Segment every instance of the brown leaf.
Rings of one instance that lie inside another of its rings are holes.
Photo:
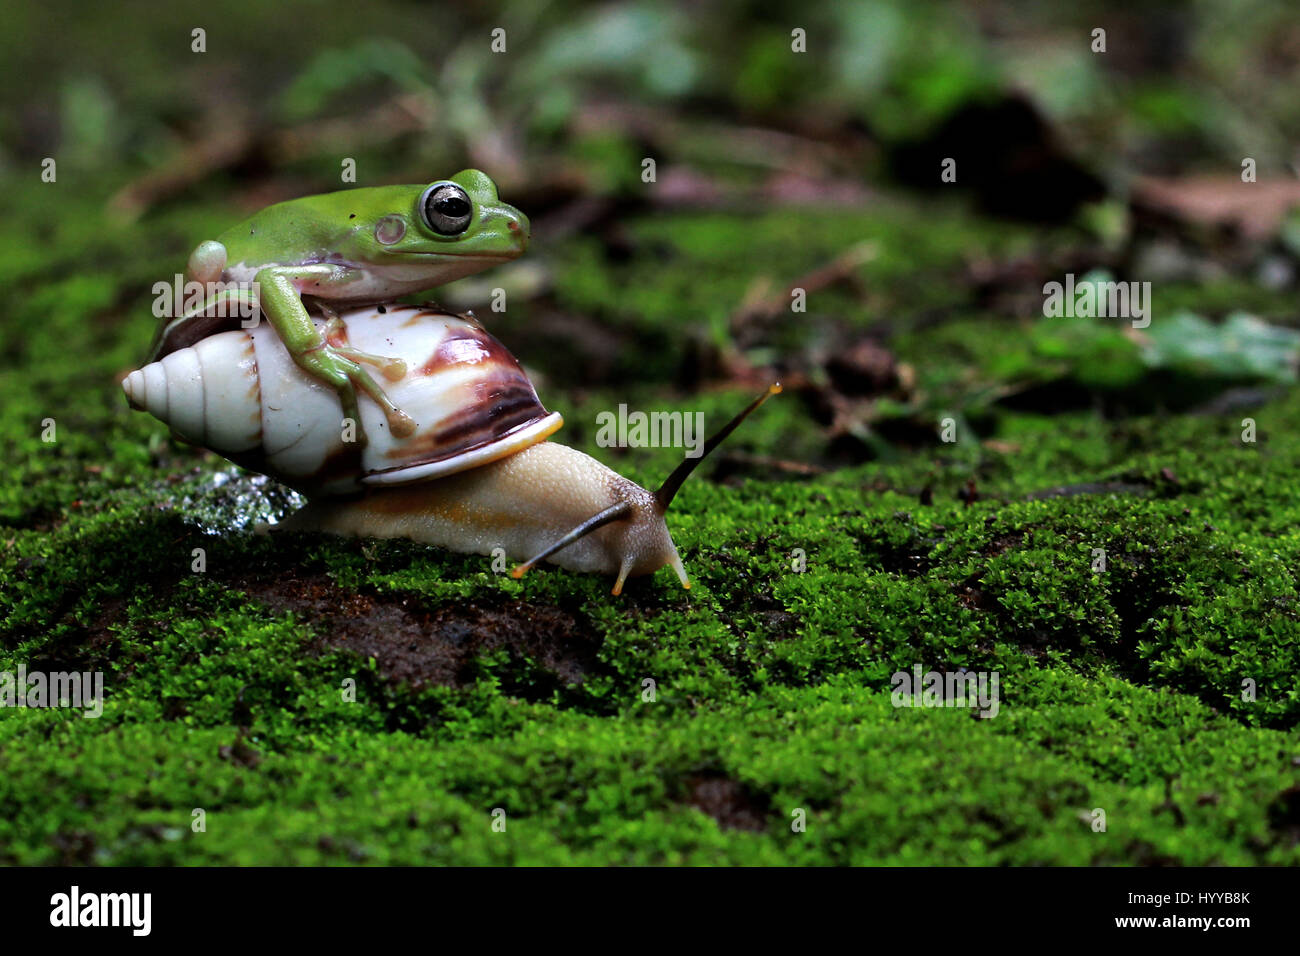
[[[1132,201],[1135,207],[1198,226],[1230,229],[1246,239],[1257,240],[1267,239],[1276,233],[1284,216],[1291,207],[1300,204],[1300,180],[1278,179],[1248,183],[1242,182],[1239,175],[1178,177],[1177,178],[1139,177],[1133,186]]]

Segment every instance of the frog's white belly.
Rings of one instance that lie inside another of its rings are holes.
[[[338,263],[341,268],[350,268],[361,274],[357,279],[344,283],[325,283],[316,289],[311,279],[295,283],[303,294],[341,302],[367,302],[380,301],[431,289],[482,270],[511,257],[452,255],[431,256],[421,261],[408,263],[356,266]],[[226,266],[225,277],[228,282],[251,283],[263,266],[249,266],[242,262]]]

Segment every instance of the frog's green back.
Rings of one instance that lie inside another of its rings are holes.
[[[321,260],[333,254],[347,254],[350,247],[349,237],[359,230],[370,231],[379,219],[391,213],[409,214],[425,185],[395,185],[345,190],[290,200],[267,207],[223,233],[217,240],[226,245],[228,267],[243,264],[249,266]]]

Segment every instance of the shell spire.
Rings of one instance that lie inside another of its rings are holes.
[[[194,346],[168,354],[165,358],[130,373],[121,384],[132,408],[145,411],[169,425],[180,438],[212,448],[224,454],[243,453],[256,448],[262,439],[260,389],[254,344],[246,332],[228,332],[202,340]]]

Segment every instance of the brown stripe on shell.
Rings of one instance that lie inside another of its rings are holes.
[[[514,358],[502,344],[483,329],[472,326],[462,326],[448,331],[433,353],[415,372],[419,375],[430,375],[449,367],[463,365],[477,365],[488,363],[513,370],[522,375],[522,371]]]
[[[403,305],[389,307],[389,312],[395,312],[401,309],[412,309],[416,310],[412,314],[406,321],[402,323],[402,327],[412,327],[421,323],[421,321],[430,318],[441,318],[445,317],[447,313],[430,309],[432,308]]]
[[[492,375],[459,390],[457,410],[440,421],[423,428],[416,436],[387,451],[386,457],[411,466],[445,460],[494,442],[517,429],[542,419],[549,414],[541,404],[531,384],[521,371],[501,369]]]
[[[256,424],[259,441],[263,433],[262,414],[262,395],[260,370],[256,358],[256,351],[255,342],[250,334],[246,339],[245,358],[252,360],[255,372],[252,376],[252,380],[248,392],[251,402],[250,421]]]

